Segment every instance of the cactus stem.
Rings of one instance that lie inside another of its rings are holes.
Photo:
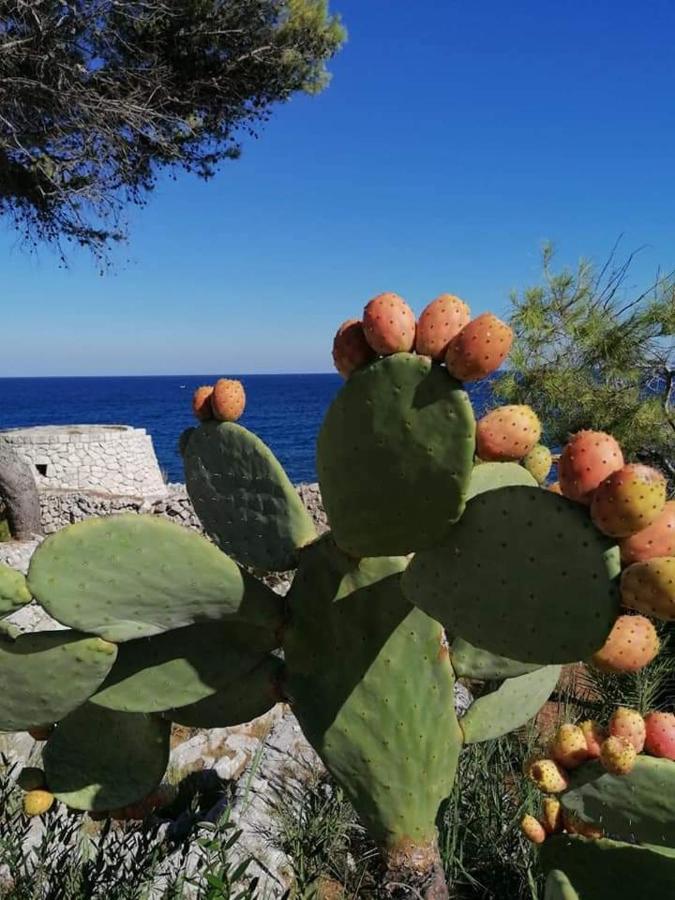
[[[383,889],[382,896],[390,900],[407,900],[411,897],[418,897],[424,900],[448,900],[449,896],[436,839],[426,843],[417,843],[410,839],[405,839],[394,846],[386,848],[383,852],[385,869],[383,877]]]

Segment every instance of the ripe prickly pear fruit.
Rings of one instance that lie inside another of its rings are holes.
[[[662,474],[655,469],[641,464],[630,464],[611,474],[602,482],[593,495],[591,506],[591,518],[598,529],[611,537],[627,537],[649,526],[663,511],[666,500],[666,482]]]
[[[42,815],[50,809],[54,802],[55,798],[53,794],[46,790],[42,789],[37,789],[26,792],[23,798],[23,812],[29,817]]]
[[[433,360],[443,362],[450,342],[470,321],[470,308],[459,298],[450,294],[442,294],[430,303],[423,311],[418,319],[415,343],[415,349],[418,354],[430,356]]]
[[[666,503],[662,512],[650,525],[634,534],[623,539],[619,542],[622,563],[627,566],[637,562],[643,562],[656,557],[666,557],[675,556],[675,499]]]
[[[202,422],[213,418],[213,413],[211,405],[211,399],[213,392],[213,386],[200,386],[195,391],[193,395],[192,406],[195,417]]]
[[[654,617],[668,621],[675,621],[675,557],[658,557],[631,565],[623,571],[621,578],[621,596],[623,605]]]
[[[355,371],[363,367],[376,358],[376,354],[366,340],[362,321],[355,319],[348,319],[340,326],[334,338],[332,353],[335,368],[344,378],[348,378]]]
[[[547,834],[553,834],[559,832],[562,828],[562,809],[560,801],[553,797],[544,797],[543,802],[542,823]]]
[[[602,838],[604,834],[603,830],[597,826],[587,823],[567,810],[563,810],[562,817],[563,829],[570,834],[577,834],[588,838],[597,839]]]
[[[543,843],[547,835],[545,828],[536,818],[531,815],[525,815],[520,824],[521,830],[527,839],[534,844],[539,844]]]
[[[671,712],[650,712],[645,717],[645,725],[646,731],[645,748],[651,755],[675,761],[675,715]]]
[[[543,444],[536,444],[527,454],[522,461],[524,466],[539,484],[544,484],[550,472],[552,465],[552,455],[550,450]]]
[[[559,480],[549,486],[548,490],[553,493],[560,495],[562,495],[562,491]]]
[[[220,421],[236,422],[244,412],[246,400],[244,388],[241,381],[221,378],[216,383],[210,400],[214,418]]]
[[[603,743],[601,749],[600,763],[610,774],[619,775],[625,775],[630,773],[634,767],[637,756],[637,753],[633,745],[628,739],[616,736],[610,736]]]
[[[511,328],[491,313],[485,313],[470,321],[450,342],[446,355],[446,364],[449,371],[454,377],[462,381],[474,381],[485,377],[495,371],[507,357],[513,343],[513,333]]]
[[[644,720],[641,714],[636,710],[630,709],[623,707],[619,707],[614,712],[609,723],[609,735],[624,738],[632,744],[638,754],[644,749],[646,733],[646,728]]]
[[[617,441],[608,433],[583,430],[573,435],[562,451],[558,465],[559,479],[562,492],[568,499],[587,504],[591,502],[593,492],[607,477],[624,466],[623,454]]]
[[[559,793],[567,789],[569,782],[567,775],[563,768],[554,759],[540,759],[532,762],[528,767],[527,773],[531,781],[544,793],[552,794]]]
[[[54,730],[55,725],[51,724],[46,725],[40,725],[28,730],[28,733],[35,741],[40,742],[47,741]]]
[[[476,451],[482,461],[510,461],[522,459],[535,446],[541,435],[541,425],[534,411],[527,405],[508,405],[495,408],[478,421],[476,431]]]
[[[589,758],[589,754],[585,735],[579,727],[573,724],[567,723],[559,727],[549,747],[549,752],[552,758],[566,769],[576,768]]]
[[[367,342],[374,351],[382,355],[388,355],[399,352],[408,352],[412,350],[415,340],[416,323],[414,313],[405,301],[397,294],[388,292],[376,296],[365,307],[363,317],[363,328]]]
[[[594,666],[602,671],[614,673],[636,672],[652,661],[657,655],[660,649],[660,642],[655,628],[650,620],[641,615],[623,615],[618,617],[603,647],[592,656],[591,661]]]
[[[17,784],[23,791],[31,791],[46,788],[46,780],[44,771],[40,768],[36,767],[24,767],[17,778]]]
[[[579,726],[585,737],[586,741],[588,756],[592,759],[596,759],[600,757],[601,749],[602,744],[608,735],[605,729],[596,720],[584,720]]]

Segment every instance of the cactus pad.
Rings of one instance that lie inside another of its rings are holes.
[[[276,627],[281,620],[282,602],[276,595],[245,573],[207,540],[194,532],[154,516],[122,515],[88,520],[66,528],[47,538],[32,557],[28,581],[30,590],[50,615],[63,624],[118,642],[148,636],[199,622],[233,620]]]
[[[101,688],[90,700],[94,704],[126,712],[157,712],[194,703],[208,697],[225,688],[259,664],[267,652],[276,646],[275,634],[234,623],[196,625],[120,644],[117,661]]]
[[[534,717],[553,692],[559,678],[561,670],[561,666],[548,666],[518,677],[508,679],[495,691],[482,696],[474,702],[460,722],[466,743],[474,743],[499,737],[522,726]]]
[[[523,663],[490,653],[477,647],[458,637],[451,645],[451,661],[457,676],[471,679],[484,680],[499,680],[517,677],[539,669],[539,664]]]
[[[43,758],[47,784],[57,798],[72,808],[91,811],[105,811],[121,807],[143,799],[159,784],[165,772],[169,757],[170,723],[156,716],[118,712],[89,704],[85,704],[60,723],[44,747]]]
[[[305,550],[289,598],[292,617],[284,642],[288,672],[284,687],[305,734],[344,789],[374,839],[393,848],[406,839],[417,845],[435,837],[435,819],[440,802],[450,793],[462,740],[453,705],[454,679],[441,625],[407,603],[400,590],[400,573],[407,561],[401,558],[349,559],[328,536]]]
[[[556,869],[564,872],[581,900],[629,900],[645,900],[675,896],[675,850],[666,847],[642,846],[605,839],[591,839],[576,835],[553,835],[545,841],[540,850],[541,858],[545,871]]]
[[[182,726],[200,728],[217,728],[228,727],[252,721],[270,710],[281,698],[278,686],[283,669],[283,663],[279,658],[269,655],[256,668],[246,673],[226,687],[212,695],[196,703],[167,711],[162,716]]]
[[[317,465],[323,501],[338,545],[354,557],[401,554],[434,545],[447,536],[451,526],[462,514],[472,469],[475,443],[475,424],[471,404],[461,385],[427,357],[399,353],[379,360],[352,375],[330,406],[319,433]]]
[[[197,513],[205,529],[221,549],[240,563],[261,571],[280,571],[294,568],[297,561],[297,549],[314,540],[316,533],[312,520],[282,467],[272,452],[256,435],[234,423],[205,423],[193,432],[184,452],[184,461],[187,490]]]
[[[544,900],[581,900],[565,873],[559,870],[551,870],[546,881]]]
[[[98,688],[110,671],[117,654],[116,646],[96,637],[71,631],[53,631],[19,635],[14,641],[7,632],[0,639],[0,682],[3,686],[0,702],[0,731],[22,731],[39,725],[58,721],[86,701]]]
[[[582,661],[603,645],[619,612],[618,590],[615,581],[619,571],[618,547],[595,530],[584,509],[565,498],[539,488],[507,487],[481,494],[470,501],[463,516],[444,543],[434,549],[416,554],[403,578],[403,588],[410,601],[443,623],[450,633],[494,653],[525,662],[548,664]]]
[[[514,486],[524,486],[537,487],[537,481],[524,467],[517,463],[511,462],[489,462],[475,466],[471,476],[467,497],[467,501],[480,494],[503,487]]]
[[[26,583],[25,577],[19,572],[4,564],[0,564],[0,616],[8,615],[27,603],[31,601],[31,595]]]
[[[675,845],[675,809],[673,805],[675,794],[675,764],[669,760],[639,755],[633,768],[627,775],[612,775],[605,771],[598,762],[587,763],[572,773],[569,790],[561,797],[565,809],[583,821],[601,826],[605,832],[623,837],[632,837],[643,843]]]

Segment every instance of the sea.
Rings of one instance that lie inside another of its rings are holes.
[[[0,429],[41,425],[76,424],[121,424],[144,428],[152,437],[161,469],[167,482],[182,482],[184,478],[177,442],[181,432],[194,423],[191,411],[192,392],[200,385],[213,383],[219,375],[169,375],[163,376],[16,378],[0,378]],[[327,409],[343,382],[338,374],[276,374],[272,375],[232,375],[243,382],[247,398],[246,410],[239,423],[257,434],[273,450],[294,483],[316,482],[315,448],[317,435]],[[470,391],[478,417],[490,399],[489,380],[476,383]]]

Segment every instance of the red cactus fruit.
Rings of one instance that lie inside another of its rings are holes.
[[[650,712],[645,717],[646,736],[645,743],[645,748],[651,755],[675,761],[675,715],[671,712]]]
[[[547,835],[544,827],[536,818],[531,815],[526,815],[522,820],[520,826],[522,832],[528,840],[534,844],[539,844],[543,843]]]
[[[522,461],[523,466],[525,467],[540,485],[544,484],[550,472],[552,465],[552,455],[550,450],[543,444],[537,444],[529,451]]]
[[[589,838],[598,839],[604,836],[603,830],[598,826],[583,821],[580,817],[576,816],[567,810],[563,810],[562,815],[562,822],[565,831],[570,834],[577,834]]]
[[[193,395],[192,406],[194,415],[198,420],[203,421],[210,420],[213,416],[211,405],[211,399],[213,392],[213,386],[201,386],[196,389]]]
[[[667,502],[660,515],[647,527],[620,541],[621,558],[624,565],[645,561],[655,557],[662,557],[675,556],[675,499]]]
[[[640,670],[656,657],[660,648],[660,642],[655,628],[650,620],[641,615],[621,615],[617,619],[603,647],[593,655],[591,661],[594,666],[602,671],[615,673],[634,672]]]
[[[596,759],[600,757],[601,749],[601,745],[608,735],[605,729],[595,720],[582,721],[579,726],[585,737],[586,741],[588,756],[592,759]]]
[[[549,794],[562,793],[569,785],[569,780],[565,771],[554,759],[538,759],[533,761],[528,765],[527,772],[529,779],[543,792]]]
[[[663,511],[666,500],[666,482],[662,474],[657,470],[641,464],[629,464],[608,476],[599,486],[593,495],[591,506],[591,516],[594,523],[599,530],[612,537],[627,537],[649,526]]]
[[[518,460],[526,456],[537,443],[541,434],[541,425],[535,413],[528,405],[509,405],[495,408],[478,421],[476,431],[476,448],[478,456],[484,461],[499,461]]]
[[[340,326],[334,338],[332,353],[335,368],[344,378],[348,378],[353,372],[369,363],[376,358],[376,353],[369,345],[364,334],[363,323],[356,319],[349,319]]]
[[[562,491],[559,480],[549,486],[548,490],[553,493],[560,495],[562,495]]]
[[[544,797],[542,805],[543,809],[541,822],[547,834],[553,834],[559,832],[562,828],[562,809],[560,801],[553,797]]]
[[[363,317],[363,328],[367,342],[374,351],[382,355],[388,355],[398,352],[408,352],[412,350],[415,340],[416,323],[414,313],[405,301],[399,295],[390,292],[378,295],[365,306]]]
[[[631,742],[626,738],[614,736],[610,736],[603,743],[601,749],[600,762],[604,769],[613,775],[625,775],[630,773],[634,767],[637,756],[637,752]]]
[[[221,378],[217,381],[214,387],[211,402],[214,418],[220,421],[236,422],[244,412],[246,398],[243,386],[240,381]]]
[[[45,725],[41,725],[28,729],[28,734],[37,742],[42,742],[47,741],[50,736],[53,732],[55,727],[52,723]]]
[[[559,727],[549,747],[549,752],[552,758],[566,769],[574,769],[590,758],[586,738],[582,729],[573,724],[565,723]]]
[[[509,353],[513,342],[513,333],[511,328],[491,313],[484,313],[471,321],[450,341],[446,355],[446,364],[449,371],[454,377],[462,381],[474,381],[485,377],[498,369]]]
[[[608,433],[583,430],[573,435],[564,448],[558,464],[559,481],[563,495],[572,500],[589,504],[594,491],[610,474],[624,466],[623,454],[617,441]]]
[[[675,556],[653,558],[645,561],[633,564],[623,571],[621,578],[621,592],[622,602],[625,606],[654,617],[668,621],[675,621]]]
[[[415,343],[415,349],[418,354],[430,356],[433,360],[443,362],[450,342],[470,321],[470,308],[459,298],[450,294],[442,294],[430,303],[422,312],[418,321]]]
[[[645,746],[646,729],[644,720],[641,714],[636,710],[630,709],[623,707],[619,707],[614,712],[609,723],[609,732],[610,736],[625,738],[632,744],[637,753],[641,753]]]

